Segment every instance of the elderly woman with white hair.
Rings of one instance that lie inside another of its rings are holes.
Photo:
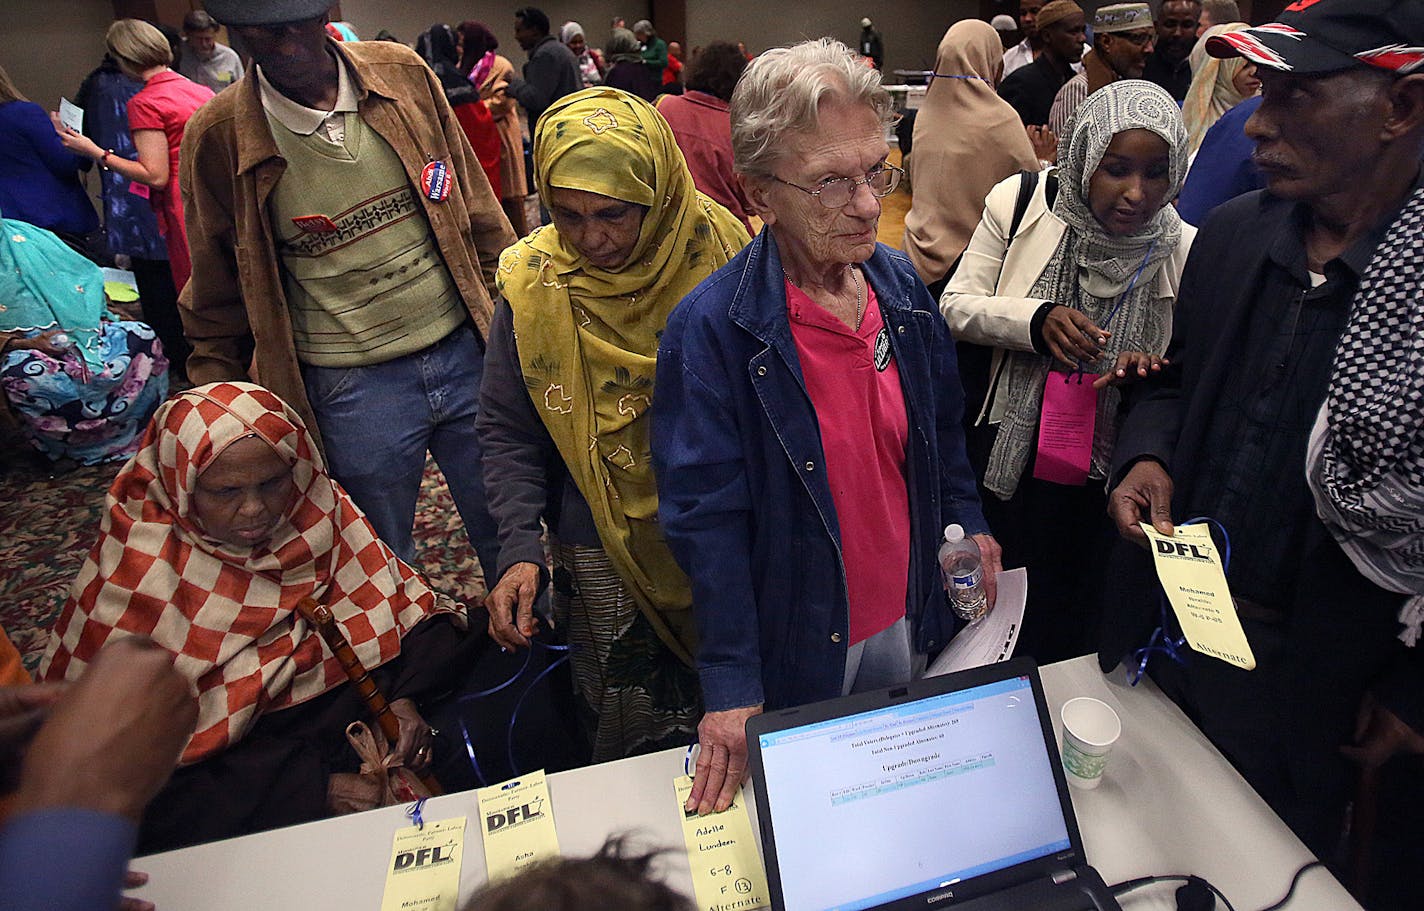
[[[652,446],[663,532],[692,584],[693,615],[699,636],[696,661],[707,711],[698,727],[701,752],[688,808],[707,813],[728,806],[746,769],[745,721],[755,713],[905,682],[923,672],[927,654],[943,647],[957,630],[935,562],[944,525],[958,523],[980,543],[990,598],[1000,553],[984,522],[961,430],[963,403],[952,341],[932,299],[905,255],[876,242],[881,198],[894,190],[902,173],[887,161],[886,127],[894,113],[879,75],[840,42],[824,39],[766,52],[747,67],[731,99],[735,168],[765,229],[749,246],[695,289],[672,313],[660,345]]]

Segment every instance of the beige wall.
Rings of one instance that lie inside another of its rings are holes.
[[[884,39],[886,81],[898,81],[889,73],[896,69],[932,69],[940,39],[952,22],[977,14],[977,0],[824,0],[783,4],[754,0],[687,0],[689,41],[693,46],[718,39],[744,42],[752,52],[822,36],[835,37],[855,48],[860,34],[860,18],[869,16]]]
[[[859,34],[859,18],[869,14],[885,38],[887,70],[930,68],[939,39],[951,22],[977,12],[977,0],[821,0],[779,4],[758,0],[687,0],[687,47],[719,39],[745,42],[752,51],[828,34],[853,45]],[[55,108],[61,95],[71,95],[104,54],[103,33],[114,17],[112,0],[5,0],[5,27],[0,30],[0,61],[23,92],[48,108]],[[386,27],[408,44],[431,23],[483,19],[501,40],[501,51],[518,65],[525,60],[513,37],[513,12],[528,1],[514,0],[476,4],[435,0],[343,0],[341,13],[367,38]],[[592,44],[602,45],[610,18],[620,14],[630,23],[649,14],[649,0],[576,0],[541,4],[556,28],[570,18],[583,24]]]
[[[22,93],[47,109],[56,110],[60,96],[73,98],[82,80],[101,60],[105,52],[104,35],[113,18],[113,3],[107,0],[4,0],[4,26],[0,30],[0,62]]]
[[[382,28],[389,30],[407,45],[413,45],[417,36],[432,24],[441,22],[453,25],[467,19],[482,21],[492,30],[500,42],[499,52],[519,66],[526,58],[513,36],[513,15],[515,10],[525,6],[537,6],[549,16],[554,34],[565,21],[577,21],[584,27],[589,42],[601,47],[606,39],[609,23],[615,15],[624,16],[629,24],[648,15],[648,0],[583,0],[555,3],[526,0],[499,0],[476,3],[433,0],[406,0],[398,3],[387,0],[341,0],[341,17],[352,23],[361,37],[370,39]]]
[[[801,0],[789,4],[769,3],[764,0],[686,0],[687,48],[719,39],[744,42],[754,51],[827,34],[854,45],[858,38],[860,17],[870,15],[885,38],[887,70],[932,68],[939,40],[952,21],[977,14],[978,0]],[[529,1],[511,0],[476,5],[435,0],[408,0],[399,4],[377,0],[342,0],[341,11],[363,37],[373,36],[380,28],[387,28],[407,43],[413,43],[417,34],[436,21],[454,24],[468,17],[486,22],[501,40],[501,52],[520,65],[524,58],[513,38],[513,11]],[[630,25],[652,8],[646,0],[580,0],[558,3],[533,2],[548,14],[555,29],[570,18],[582,23],[591,43],[602,46],[608,24],[613,15],[623,15]]]

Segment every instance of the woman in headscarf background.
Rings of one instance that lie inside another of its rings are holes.
[[[414,48],[435,74],[497,197],[501,196],[501,138],[493,117],[475,85],[459,68],[460,55],[457,36],[450,26],[436,23],[420,35]]]
[[[553,220],[504,252],[499,269],[501,301],[491,323],[479,419],[491,509],[501,528],[500,578],[487,599],[491,635],[507,648],[523,647],[532,633],[534,599],[550,580],[544,564],[540,519],[547,522],[554,551],[553,604],[557,624],[570,640],[577,693],[592,729],[595,762],[689,742],[702,712],[692,654],[691,590],[661,535],[649,443],[658,339],[673,306],[749,241],[737,218],[697,190],[667,122],[644,101],[608,88],[580,91],[557,102],[539,120],[535,179]]]
[[[433,733],[414,701],[450,688],[470,659],[463,610],[433,591],[376,536],[371,524],[328,474],[307,430],[294,411],[267,389],[244,382],[208,384],[177,395],[158,411],[135,455],[110,487],[97,541],[72,587],[39,669],[41,680],[75,680],[107,641],[144,634],[175,655],[175,666],[196,686],[199,720],[171,781],[146,810],[138,842],[143,853],[317,819],[326,815],[330,773],[355,771],[357,757],[345,740],[345,726],[369,714],[334,656],[296,607],[307,596],[329,609],[353,650],[381,687],[401,725],[389,761],[422,771],[431,765]]]
[[[496,194],[517,235],[527,233],[523,199],[529,194],[524,153],[524,130],[517,101],[506,93],[505,89],[515,74],[514,66],[508,59],[494,52],[499,47],[497,37],[482,23],[468,19],[458,26],[460,56],[459,69],[479,91],[480,98],[484,100],[497,126],[500,143],[500,185]]]
[[[101,270],[50,232],[15,219],[0,219],[0,303],[0,411],[18,419],[30,443],[53,462],[66,459],[87,465],[124,458],[136,451],[143,428],[168,391],[168,362],[152,328],[141,322],[119,320],[108,311]]]
[[[1039,170],[1039,158],[1015,110],[996,93],[1003,67],[1001,43],[995,28],[979,20],[963,20],[953,25],[940,41],[934,75],[915,121],[913,143],[914,200],[905,220],[904,248],[919,275],[937,299],[944,280],[968,244],[983,211],[985,195],[1000,181],[1023,170]]]
[[[661,69],[656,73],[645,64],[642,48],[634,34],[626,29],[614,28],[605,47],[609,67],[605,75],[604,84],[609,87],[619,89],[651,102],[655,100],[661,91]]]
[[[1241,57],[1218,59],[1210,56],[1205,50],[1209,38],[1250,27],[1246,22],[1234,22],[1212,26],[1199,39],[1190,56],[1193,78],[1183,105],[1183,117],[1187,131],[1189,156],[1194,159],[1209,129],[1229,110],[1258,92],[1261,84],[1254,64]]]
[[[585,87],[601,84],[606,67],[599,50],[588,45],[583,28],[579,23],[571,21],[565,23],[560,29],[560,39],[576,57],[582,82]]]
[[[994,348],[986,399],[974,423],[987,426],[970,447],[986,495],[985,512],[1003,547],[1005,566],[1027,566],[1033,579],[1018,650],[1046,663],[1086,652],[1096,636],[1095,598],[1105,546],[1114,532],[1107,520],[1104,485],[1120,419],[1120,384],[1158,372],[1170,336],[1176,293],[1195,230],[1181,221],[1172,205],[1186,172],[1186,134],[1176,102],[1161,88],[1141,80],[1123,80],[1092,94],[1078,109],[1060,146],[1057,170],[1039,178],[1014,238],[1007,237],[1023,178],[1017,174],[999,183],[988,195],[983,218],[941,300],[941,310],[956,338]],[[1072,472],[1038,450],[1046,392],[1052,412],[1092,421],[1091,447],[1071,454]]]

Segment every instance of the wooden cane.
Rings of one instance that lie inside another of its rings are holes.
[[[299,601],[298,610],[317,630],[339,662],[351,683],[370,711],[387,740],[393,745],[399,740],[399,721],[389,704],[336,623],[331,611],[308,596]],[[437,779],[429,773],[417,775],[434,797],[444,793]]]

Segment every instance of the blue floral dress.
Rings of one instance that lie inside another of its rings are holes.
[[[67,457],[86,465],[128,458],[138,448],[143,429],[168,392],[168,361],[153,330],[142,322],[102,320],[99,325],[99,352],[104,368],[96,373],[71,347],[60,361],[38,350],[13,350],[5,354],[0,370],[0,388],[32,444],[53,461]],[[24,332],[28,338],[40,333]]]

